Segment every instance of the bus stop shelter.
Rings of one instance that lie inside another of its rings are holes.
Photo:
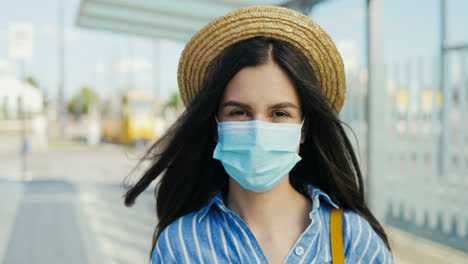
[[[157,39],[166,39],[186,42],[200,29],[210,21],[229,12],[245,6],[258,5],[274,5],[287,7],[308,14],[313,6],[324,0],[183,0],[160,0],[156,1],[150,0],[82,0],[80,6],[76,22],[78,26],[91,29],[109,31],[141,36]]]

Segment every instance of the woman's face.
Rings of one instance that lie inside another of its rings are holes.
[[[243,121],[258,120],[267,122],[282,123],[301,123],[302,119],[302,113],[299,99],[293,84],[284,71],[275,63],[270,59],[267,64],[254,67],[245,67],[235,75],[227,85],[218,110],[218,119],[220,122],[227,121]]]

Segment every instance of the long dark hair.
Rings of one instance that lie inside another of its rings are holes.
[[[227,192],[229,177],[219,161],[212,158],[215,146],[216,130],[215,115],[227,83],[244,67],[261,65],[267,63],[269,57],[284,70],[293,82],[299,96],[306,122],[305,141],[300,148],[300,155],[304,161],[298,163],[290,173],[290,183],[299,192],[307,196],[306,185],[311,184],[323,190],[342,208],[352,210],[365,218],[390,249],[386,233],[379,222],[371,213],[364,197],[364,188],[362,174],[355,153],[343,127],[344,123],[340,120],[327,99],[322,93],[313,71],[306,58],[297,48],[286,42],[268,37],[259,36],[238,42],[227,48],[216,60],[207,73],[201,90],[193,101],[159,141],[150,148],[143,159],[153,162],[140,179],[128,189],[125,195],[125,206],[131,206],[139,194],[143,192],[154,179],[161,178],[155,190],[157,213],[159,220],[153,236],[153,249],[162,230],[178,218],[203,207],[218,191]]]

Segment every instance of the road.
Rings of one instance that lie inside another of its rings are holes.
[[[153,230],[157,222],[152,186],[138,198],[136,204],[130,208],[124,207],[122,197],[124,190],[121,185],[144,151],[124,148],[114,145],[105,145],[91,148],[76,144],[54,143],[47,152],[32,153],[27,160],[28,173],[21,174],[21,164],[17,150],[19,145],[16,137],[1,137],[0,142],[0,194],[0,218],[2,222],[0,230],[0,262],[5,264],[30,263],[41,264],[72,263],[148,263]],[[418,238],[388,226],[387,231],[392,242],[396,261],[401,264],[414,263],[467,263],[468,255],[435,243]]]

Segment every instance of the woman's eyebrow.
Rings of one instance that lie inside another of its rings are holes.
[[[228,101],[222,104],[222,106],[223,108],[229,106],[239,107],[247,109],[250,109],[251,107],[249,105],[245,104],[235,101]]]
[[[268,108],[277,109],[287,108],[289,107],[298,109],[300,108],[296,105],[292,103],[288,102],[282,102],[284,103],[279,103],[271,106]]]

